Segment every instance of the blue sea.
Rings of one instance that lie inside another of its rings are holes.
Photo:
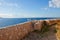
[[[0,18],[0,28],[2,28],[8,26],[17,24],[22,23],[29,21],[36,20],[42,20],[51,19],[55,19],[53,18]]]

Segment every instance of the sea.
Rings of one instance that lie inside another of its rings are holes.
[[[0,18],[0,28],[7,27],[8,26],[17,24],[22,23],[29,21],[36,20],[44,20],[51,19],[55,19],[53,18]]]

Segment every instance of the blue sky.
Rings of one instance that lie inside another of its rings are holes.
[[[9,18],[15,18],[28,17],[60,17],[60,0],[0,0],[0,17]]]

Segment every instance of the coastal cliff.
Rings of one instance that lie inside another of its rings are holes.
[[[53,20],[53,19],[52,20],[35,20],[35,21],[27,22],[22,24],[17,24],[18,25],[10,26],[10,27],[2,28],[2,29],[0,29],[0,40],[24,40],[25,39],[25,36],[26,38],[28,37],[26,37],[27,35],[30,35],[31,32],[32,34],[36,34],[34,31],[37,30],[37,31],[40,31],[42,29],[42,26],[44,24],[45,21],[48,25],[52,25],[52,24],[54,25],[57,24],[57,26],[54,26],[54,27],[59,28],[58,26],[60,26],[60,19]],[[51,28],[51,30],[54,30]],[[26,40],[28,40],[27,38]],[[32,38],[31,40],[33,40]],[[53,27],[53,26],[52,26]],[[33,32],[33,33],[32,32]]]

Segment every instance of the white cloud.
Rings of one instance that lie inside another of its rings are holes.
[[[60,0],[50,0],[49,3],[49,7],[58,8],[60,8]]]
[[[0,0],[0,7],[1,5],[6,6],[10,6],[13,7],[11,6],[18,7],[18,4],[16,3],[9,3],[4,0]]]
[[[0,3],[0,7],[2,5],[1,1]]]
[[[43,10],[48,10],[48,8],[46,7],[44,8],[40,8]]]
[[[14,3],[3,3],[8,6],[13,6],[18,7],[18,4]]]
[[[0,14],[0,17],[5,18],[13,18],[16,17],[12,14]]]

